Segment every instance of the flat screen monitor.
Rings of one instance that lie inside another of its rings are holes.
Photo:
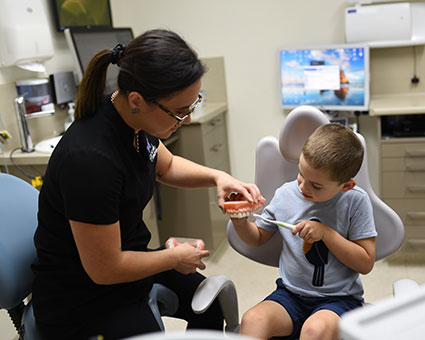
[[[103,26],[112,27],[112,22],[110,0],[52,0],[54,14],[56,25],[58,31],[64,31],[65,28],[70,27],[88,27]]]
[[[365,45],[332,45],[326,46],[291,48],[280,49],[280,76],[281,108],[290,109],[302,105],[309,105],[314,106],[324,111],[368,111],[369,103],[369,47]]]
[[[133,34],[131,28],[92,28],[81,27],[77,28],[65,28],[65,36],[69,47],[73,55],[74,60],[77,85],[81,82],[82,77],[91,59],[100,51],[104,49],[110,49],[114,47],[119,43],[127,45],[133,38]],[[112,92],[116,87],[116,83],[118,72],[118,67],[112,64],[108,67],[106,83],[106,92]]]

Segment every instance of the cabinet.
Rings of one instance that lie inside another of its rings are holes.
[[[402,137],[382,136],[382,116],[405,115],[417,115],[425,113],[425,102],[423,94],[415,94],[384,95],[372,97],[370,114],[377,117],[379,149],[380,187],[380,196],[388,205],[394,209],[403,221],[405,228],[405,240],[402,249],[406,251],[425,251],[425,137]]]
[[[225,88],[223,58],[202,59],[209,70],[204,78],[202,87],[206,95],[206,101],[192,116],[192,123],[182,126],[177,132],[177,142],[167,146],[173,154],[179,155],[197,163],[230,173],[230,167],[226,119],[227,103]],[[207,249],[212,250],[216,249],[222,241],[226,239],[227,215],[223,214],[218,206],[216,188],[188,189],[179,189],[160,185],[159,190],[159,205],[156,209],[161,212],[162,218],[158,220],[159,233],[162,244],[171,236],[189,238],[202,238],[205,242]]]
[[[406,234],[405,241],[403,248],[406,250],[412,250],[425,249],[425,138],[405,138],[401,139],[394,138],[381,141],[381,177],[382,199],[398,213],[405,225]]]

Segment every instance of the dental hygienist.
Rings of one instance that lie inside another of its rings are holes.
[[[202,259],[210,253],[186,242],[174,248],[151,251],[147,248],[151,235],[143,220],[143,210],[151,199],[155,179],[164,184],[184,188],[217,187],[219,207],[223,208],[224,198],[232,192],[240,192],[246,199],[257,202],[261,195],[255,184],[246,184],[223,172],[202,166],[170,153],[160,140],[168,137],[182,125],[190,122],[190,115],[203,99],[199,94],[204,68],[196,54],[179,35],[167,30],[151,30],[131,41],[128,46],[118,45],[113,49],[101,51],[91,60],[77,93],[75,120],[56,147],[50,159],[39,198],[39,224],[34,238],[38,256],[34,263],[33,305],[37,325],[45,339],[84,339],[100,335],[105,339],[117,339],[160,330],[147,303],[146,298],[154,282],[162,283],[178,294],[179,306],[176,317],[188,320],[188,328],[223,329],[223,317],[217,301],[205,314],[197,315],[192,312],[190,304],[194,291],[204,278],[196,269],[205,269]],[[118,91],[104,97],[106,71],[110,63],[119,65]]]

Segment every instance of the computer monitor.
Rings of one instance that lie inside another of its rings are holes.
[[[82,77],[90,61],[95,55],[95,54],[104,49],[110,49],[114,47],[119,43],[127,45],[133,38],[133,34],[131,28],[114,28],[96,27],[92,28],[82,27],[65,28],[65,36],[69,47],[73,55],[74,60],[77,85],[81,82]],[[116,82],[119,68],[112,64],[108,67],[106,83],[106,92],[112,92],[116,87]]]
[[[72,0],[51,0],[53,7],[53,11],[55,19],[56,27],[58,31],[64,31],[65,28],[70,27],[86,27],[105,26],[112,27],[112,21],[110,0],[82,0],[78,1]]]
[[[365,45],[336,45],[293,48],[287,48],[280,50],[280,76],[281,108],[290,109],[302,105],[309,105],[314,106],[324,111],[368,111],[369,103],[369,47]]]

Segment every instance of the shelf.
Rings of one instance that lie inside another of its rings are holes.
[[[395,115],[412,114],[425,114],[425,93],[414,93],[412,94],[407,94],[375,95],[371,97],[370,103],[369,114],[372,116]]]
[[[32,113],[25,114],[25,118],[28,119],[36,118],[45,116],[52,115],[56,112],[55,111],[54,109],[50,110],[46,110]]]
[[[367,42],[370,48],[382,48],[401,47],[410,46],[425,45],[425,39],[420,38],[422,39],[401,40],[389,41],[379,41]]]

